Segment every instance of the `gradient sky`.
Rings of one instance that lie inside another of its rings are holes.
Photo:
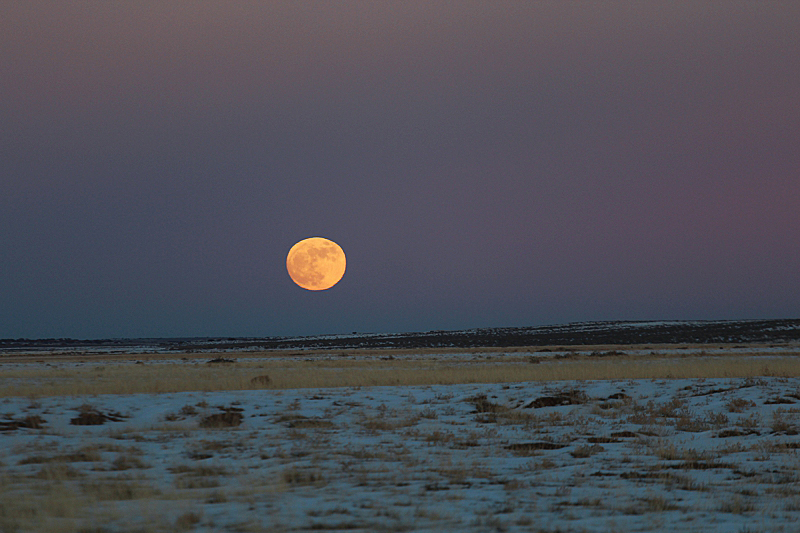
[[[0,337],[68,337],[259,336],[536,325],[589,320],[800,318],[800,1],[572,1],[245,2],[4,2],[0,30]],[[328,237],[344,247],[349,265],[343,280],[331,290],[311,293],[294,285],[285,270],[286,253],[296,241],[311,236]]]

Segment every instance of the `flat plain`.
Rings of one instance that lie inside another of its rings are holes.
[[[680,345],[552,347],[469,350],[363,350],[177,354],[57,354],[4,357],[0,363],[0,531],[82,532],[233,531],[664,531],[792,531],[800,516],[800,383],[800,344],[767,345]]]

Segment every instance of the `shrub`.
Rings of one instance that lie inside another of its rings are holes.
[[[581,446],[570,452],[570,455],[575,458],[586,458],[597,453],[604,451],[604,448],[598,444],[595,444],[591,446],[585,445]]]
[[[738,413],[742,413],[745,409],[750,408],[755,406],[754,402],[741,398],[734,398],[727,403],[726,407],[729,412]]]
[[[224,411],[226,412],[210,415],[202,419],[200,423],[200,427],[205,428],[213,428],[232,427],[239,426],[242,422],[243,416],[240,412],[232,411]]]

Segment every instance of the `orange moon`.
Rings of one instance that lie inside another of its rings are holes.
[[[296,284],[305,289],[317,291],[329,289],[341,280],[345,272],[346,260],[343,250],[337,243],[322,237],[312,237],[300,241],[290,248],[286,262],[289,275]]]

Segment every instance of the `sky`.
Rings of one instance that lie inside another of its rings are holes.
[[[444,1],[38,2],[4,2],[0,34],[0,338],[234,336],[277,336],[526,326],[600,320],[800,318],[800,1]],[[347,271],[340,282],[328,291],[306,291],[290,281],[285,258],[293,243],[313,235],[335,240],[347,254]]]

